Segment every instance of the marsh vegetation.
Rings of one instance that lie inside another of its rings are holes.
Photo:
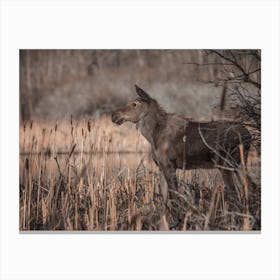
[[[120,128],[113,124],[108,116],[104,116],[93,120],[87,117],[77,120],[67,120],[59,122],[24,122],[20,128],[20,146],[21,150],[20,161],[20,230],[165,230],[169,229],[178,230],[247,230],[260,228],[260,159],[253,150],[248,159],[248,170],[258,184],[250,192],[250,212],[248,228],[244,228],[244,220],[248,218],[244,213],[244,208],[238,196],[232,197],[236,206],[234,211],[228,212],[228,201],[225,201],[224,185],[221,176],[217,171],[201,170],[177,171],[180,195],[163,213],[164,206],[159,189],[159,170],[150,157],[149,144],[130,123]]]

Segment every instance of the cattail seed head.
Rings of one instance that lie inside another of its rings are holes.
[[[29,160],[27,157],[25,160],[25,166],[26,170],[29,170]]]
[[[88,120],[87,126],[89,133],[91,131],[91,127],[90,120]]]

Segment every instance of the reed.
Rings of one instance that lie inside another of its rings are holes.
[[[106,115],[92,119],[87,116],[83,118],[65,120],[57,122],[53,121],[36,120],[20,123],[20,174],[19,183],[20,187],[19,230],[100,230],[105,231],[128,230],[138,231],[147,230],[260,230],[260,184],[259,180],[260,168],[260,159],[251,152],[249,160],[250,164],[247,171],[255,178],[257,183],[251,189],[248,183],[244,182],[245,199],[239,202],[238,197],[233,198],[237,206],[235,211],[228,212],[224,192],[222,178],[218,172],[202,170],[178,171],[179,187],[175,197],[179,199],[169,201],[168,207],[164,207],[162,198],[159,193],[159,178],[158,169],[152,161],[149,151],[149,146],[145,139],[134,129],[128,124],[122,127],[114,125]]]

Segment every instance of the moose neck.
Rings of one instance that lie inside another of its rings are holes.
[[[148,113],[142,118],[140,120],[137,125],[137,126],[141,133],[152,145],[154,144],[154,140],[155,130],[161,127],[166,125],[167,113],[158,105],[156,101],[152,100],[152,102],[150,105],[150,109]]]

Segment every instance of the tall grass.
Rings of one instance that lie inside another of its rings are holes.
[[[260,184],[259,180],[260,166],[260,159],[252,153],[249,158],[248,171],[254,178],[256,183],[251,186],[246,185],[245,199],[241,200],[236,196],[231,197],[231,201],[227,201],[223,184],[220,174],[216,171],[195,170],[178,172],[179,187],[175,194],[178,199],[170,200],[167,207],[163,204],[159,191],[159,178],[158,169],[152,160],[149,151],[149,145],[146,141],[132,125],[126,124],[120,127],[112,124],[109,118],[104,116],[93,119],[86,117],[76,120],[72,119],[56,122],[38,120],[21,123],[20,128],[20,193],[19,226],[20,230],[175,230],[245,230],[260,229]],[[229,208],[231,202],[235,207]]]

